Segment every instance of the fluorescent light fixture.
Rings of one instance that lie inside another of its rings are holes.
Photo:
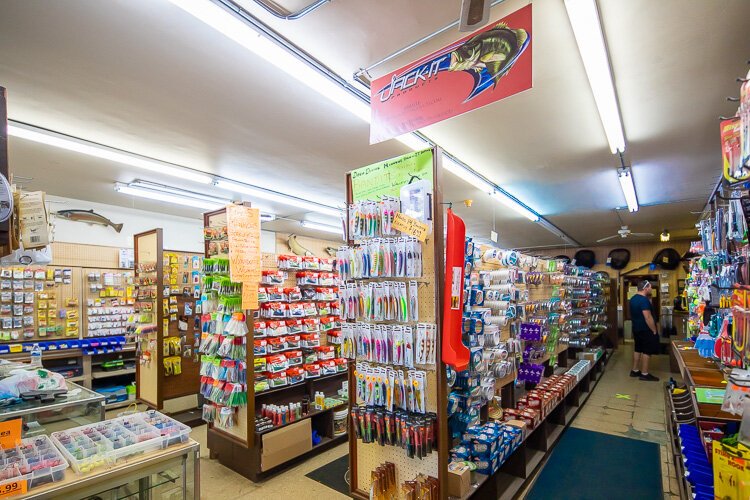
[[[596,0],[565,0],[565,5],[589,82],[612,153],[625,152],[625,141],[619,109],[607,51],[599,17]]]
[[[300,225],[308,229],[322,231],[330,233],[337,234],[341,236],[343,231],[341,227],[332,226],[325,224],[316,223],[307,221],[300,221]]]
[[[202,200],[214,204],[218,204],[222,206],[232,203],[231,199],[209,195],[175,187],[160,184],[141,180],[136,180],[126,185],[132,188],[140,188],[148,190],[153,190],[188,198]]]
[[[218,179],[214,183],[216,187],[233,192],[243,193],[250,196],[300,208],[310,212],[315,212],[336,217],[340,217],[342,211],[337,208],[306,200],[292,196],[237,182]]]
[[[270,39],[260,34],[230,11],[209,0],[169,0],[169,1],[257,55],[292,77],[353,114],[369,124],[371,112],[369,105],[349,92],[316,69]]]
[[[159,201],[209,210],[213,210],[218,209],[231,203],[231,200],[211,197],[194,193],[156,184],[146,183],[141,181],[137,181],[129,184],[115,183],[114,187],[115,191],[121,193],[149,199]]]
[[[618,170],[618,177],[622,191],[625,197],[628,208],[630,212],[637,212],[639,208],[638,200],[633,181],[632,172],[630,168],[622,168]]]
[[[188,168],[174,165],[88,141],[27,125],[18,123],[8,124],[8,135],[36,142],[103,159],[120,163],[138,168],[204,184],[209,184],[212,180],[211,176],[197,172]]]
[[[486,181],[474,172],[466,167],[450,156],[443,154],[443,168],[480,190],[488,194],[492,194],[495,190],[495,186],[492,184]]]
[[[665,230],[660,234],[660,241],[663,242],[669,242],[670,240],[670,236],[671,236],[667,229],[663,229]]]
[[[419,151],[425,149],[430,148],[431,144],[423,139],[419,136],[413,133],[409,133],[394,138],[411,149],[415,151]]]
[[[540,220],[540,216],[535,213],[504,193],[499,191],[495,191],[492,195],[493,198],[499,201],[503,204],[529,219],[534,222],[538,222]]]

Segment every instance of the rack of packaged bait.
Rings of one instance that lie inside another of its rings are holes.
[[[89,269],[83,271],[86,313],[86,337],[99,337],[115,335],[127,335],[129,343],[134,340],[133,331],[131,327],[131,319],[136,311],[135,282],[134,273],[130,271],[122,271],[110,269]]]
[[[259,312],[253,328],[254,382],[255,395],[279,388],[301,384],[306,380],[347,372],[348,358],[341,354],[342,350],[350,350],[351,344],[343,341],[341,320],[340,277],[335,271],[335,259],[310,256],[281,255],[276,258],[276,269],[263,269],[259,291]]]
[[[102,467],[112,466],[127,458],[172,446],[189,440],[190,427],[168,417],[154,410],[127,415],[97,423],[51,433],[51,439],[77,473],[87,473]]]
[[[439,352],[439,334],[436,322],[437,279],[435,269],[435,242],[431,236],[424,242],[399,232],[393,226],[394,218],[403,208],[398,197],[382,196],[377,200],[356,200],[349,204],[347,226],[350,244],[341,246],[336,253],[336,267],[341,277],[341,334],[342,356],[354,360],[349,379],[354,395],[350,398],[351,438],[355,442],[352,460],[352,489],[356,492],[368,491],[372,473],[384,461],[396,464],[396,475],[398,480],[422,474],[435,474],[438,469],[438,404],[439,378],[436,368]]]
[[[591,341],[591,317],[594,309],[592,299],[592,272],[583,268],[567,265],[564,269],[565,274],[562,285],[563,314],[561,329],[569,338],[569,347],[580,348],[587,347]]]
[[[68,467],[68,463],[63,455],[53,444],[49,437],[44,435],[23,439],[17,446],[9,448],[0,448],[0,493],[13,495],[13,488],[18,488],[19,482],[26,481],[28,491],[47,483],[62,480],[64,476],[64,472]]]
[[[221,428],[231,428],[236,424],[237,418],[236,408],[247,406],[247,338],[248,330],[245,313],[242,309],[242,285],[231,281],[229,274],[229,259],[227,255],[216,255],[212,257],[203,259],[203,290],[201,298],[201,340],[198,350],[201,362],[200,371],[200,393],[209,402],[203,405],[203,419]]]

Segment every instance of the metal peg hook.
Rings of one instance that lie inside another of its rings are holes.
[[[741,100],[737,97],[731,97],[729,96],[725,99],[729,102],[738,102]]]
[[[735,80],[739,83],[745,83],[749,81],[750,81],[749,79],[745,78],[738,78]]]

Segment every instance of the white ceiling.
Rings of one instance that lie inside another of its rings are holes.
[[[10,118],[126,150],[283,191],[332,205],[344,199],[344,172],[408,151],[395,140],[370,147],[368,125],[165,0],[2,0],[0,10],[0,85],[8,89]],[[637,190],[642,204],[657,204],[620,217],[636,232],[691,227],[720,174],[717,116],[734,112],[724,97],[739,94],[734,78],[745,73],[750,44],[745,21],[750,18],[750,2],[695,0],[598,0],[616,82]],[[534,89],[423,130],[429,137],[528,204],[583,245],[615,233],[621,222],[612,208],[625,204],[614,172],[618,163],[609,150],[561,0],[536,0],[533,9]],[[250,0],[241,0],[248,9],[344,77],[456,19],[459,0],[381,0],[377,2],[334,0],[298,22],[273,19]],[[12,173],[34,178],[27,187],[69,197],[197,217],[198,212],[133,199],[113,192],[112,183],[140,178],[192,189],[199,187],[179,180],[13,138],[9,141]],[[486,237],[494,223],[505,246],[541,246],[561,243],[554,235],[483,196],[478,191],[446,173],[445,198],[453,202],[474,198],[473,208],[455,205],[473,234]],[[374,77],[427,53],[460,36],[454,29],[373,72]],[[493,9],[494,20],[529,3],[521,0],[508,0]],[[298,210],[266,204],[282,216],[305,217]],[[280,0],[290,11],[304,5],[308,0]],[[265,228],[283,230],[291,225],[281,221]]]

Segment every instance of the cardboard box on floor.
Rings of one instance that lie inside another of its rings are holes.
[[[448,495],[455,497],[464,497],[469,491],[471,487],[471,472],[469,466],[460,462],[453,462],[448,465]]]
[[[262,437],[261,470],[265,471],[299,456],[311,450],[312,449],[311,424],[311,419],[305,419],[264,435]]]

